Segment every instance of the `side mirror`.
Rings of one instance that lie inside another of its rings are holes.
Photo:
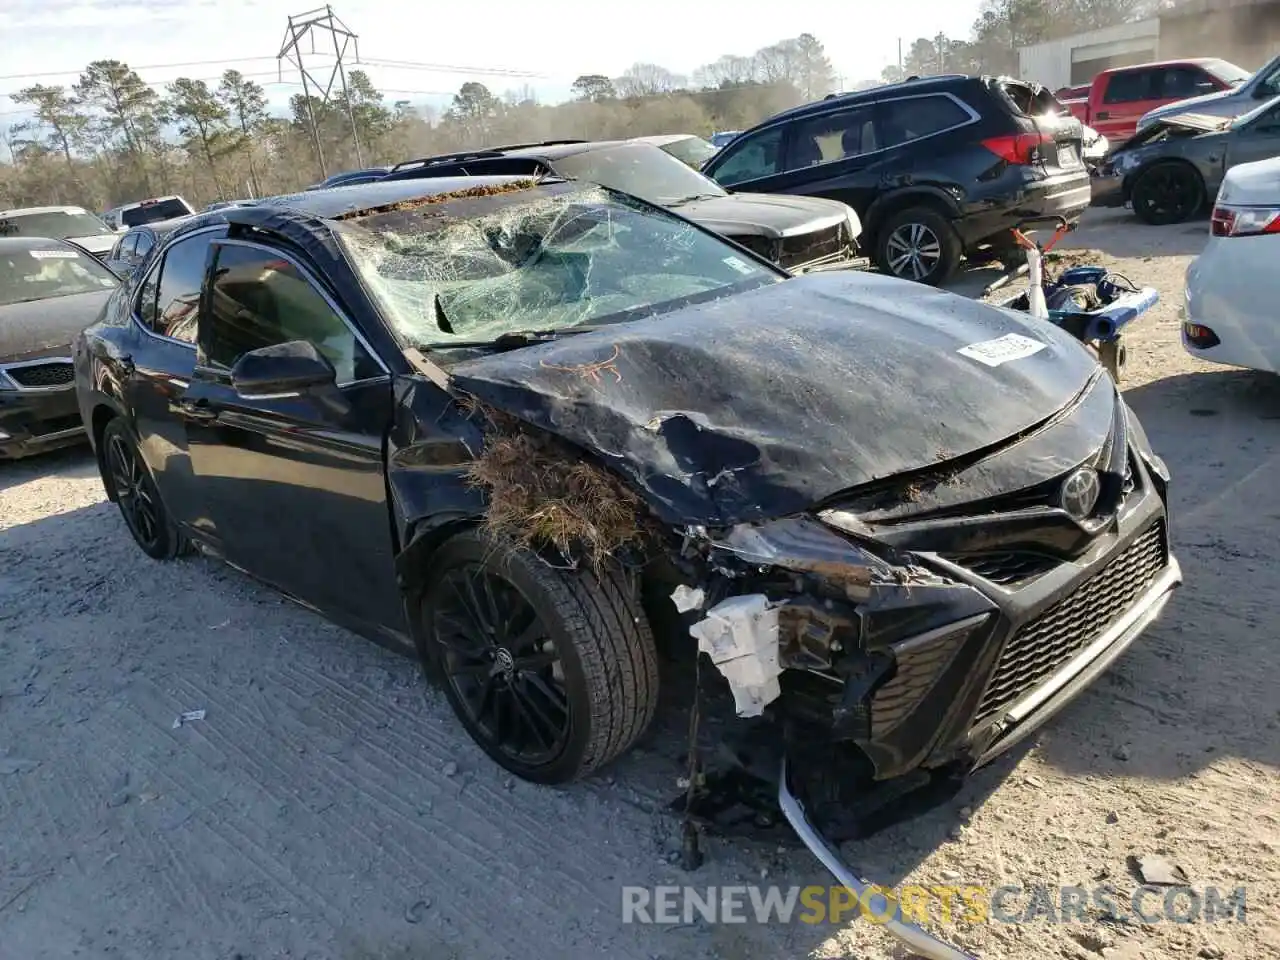
[[[258,348],[242,355],[231,370],[231,384],[238,394],[247,399],[258,399],[298,397],[320,388],[336,386],[336,371],[330,362],[309,341],[292,341],[281,344]]]

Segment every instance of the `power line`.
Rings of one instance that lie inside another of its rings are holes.
[[[356,64],[381,67],[388,69],[417,70],[429,72],[533,78],[548,78],[547,74],[533,71],[496,67],[491,68],[388,59],[374,57],[356,60]],[[129,68],[135,72],[164,69],[181,69],[198,66],[210,66],[278,60],[273,56],[232,58],[144,65]],[[6,75],[0,75],[0,81],[21,81],[55,77],[78,77],[84,73],[84,67],[79,69]],[[332,55],[317,52],[314,56],[324,58]]]
[[[251,57],[194,61],[179,63],[160,64],[131,67],[134,71],[161,69],[172,69],[233,63],[264,61],[274,61],[276,57],[266,56],[260,57]],[[71,76],[80,76],[84,71],[83,67],[78,69],[63,71],[54,71],[0,76],[0,81],[34,79],[46,77]]]

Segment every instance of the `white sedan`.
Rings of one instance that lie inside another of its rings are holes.
[[[1280,165],[1280,157],[1236,166],[1229,170],[1219,190],[1212,216],[1209,242],[1187,270],[1181,340],[1188,353],[1208,361],[1280,374],[1280,324],[1276,323],[1280,297]]]

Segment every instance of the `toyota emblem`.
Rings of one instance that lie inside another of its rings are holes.
[[[1083,520],[1091,515],[1097,503],[1100,494],[1101,486],[1097,471],[1091,468],[1085,467],[1076,470],[1069,475],[1063,483],[1058,496],[1059,506],[1076,520]]]

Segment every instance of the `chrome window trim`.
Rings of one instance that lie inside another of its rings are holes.
[[[370,382],[378,382],[391,377],[391,371],[389,367],[352,320],[321,285],[313,272],[288,252],[259,242],[236,239],[224,239],[218,242],[225,246],[237,246],[264,252],[274,258],[288,262],[311,287],[317,292],[383,372],[381,376],[360,378],[336,384],[341,389]],[[202,365],[209,369],[222,371],[229,369],[219,364],[215,365],[207,363]]]
[[[70,383],[51,386],[33,387],[24,386],[11,377],[6,376],[7,370],[12,370],[52,364],[66,364],[74,369],[74,361],[72,357],[56,356],[50,356],[30,360],[7,362],[0,363],[0,379],[5,385],[3,389],[26,393],[52,392],[74,388],[74,378]]]
[[[913,144],[978,123],[982,118],[980,114],[959,96],[948,91],[929,91],[911,94],[843,104],[799,117],[781,119],[760,128],[753,133],[752,137],[781,127],[785,136],[787,124],[793,127],[809,121],[862,109],[877,110],[881,105],[910,100],[916,100],[940,96],[951,100],[967,114],[968,120],[894,145],[859,154],[854,158],[842,158],[802,167],[783,169],[775,173],[736,182],[733,186],[773,176],[780,176],[805,170],[810,170],[843,162],[848,159],[861,159]]]
[[[190,348],[194,352],[196,348],[196,341],[187,341],[160,334],[153,330],[142,319],[138,311],[138,302],[143,288],[154,273],[163,265],[164,257],[158,256],[138,281],[137,290],[131,294],[130,309],[131,319],[143,333],[157,340]],[[190,238],[226,230],[226,224],[214,224],[191,232],[180,237],[172,244],[165,245],[161,252],[166,256],[171,247]]]
[[[811,120],[864,108],[874,111],[884,105],[910,100],[918,100],[934,97],[943,97],[953,101],[969,118],[956,124],[889,146],[859,154],[855,157],[825,161],[805,167],[784,170],[780,175],[823,167],[853,159],[859,160],[909,145],[919,143],[936,136],[955,131],[979,122],[982,116],[959,97],[945,90],[899,97],[886,98],[864,104],[847,106],[840,110],[833,110],[793,120],[795,125]]]

